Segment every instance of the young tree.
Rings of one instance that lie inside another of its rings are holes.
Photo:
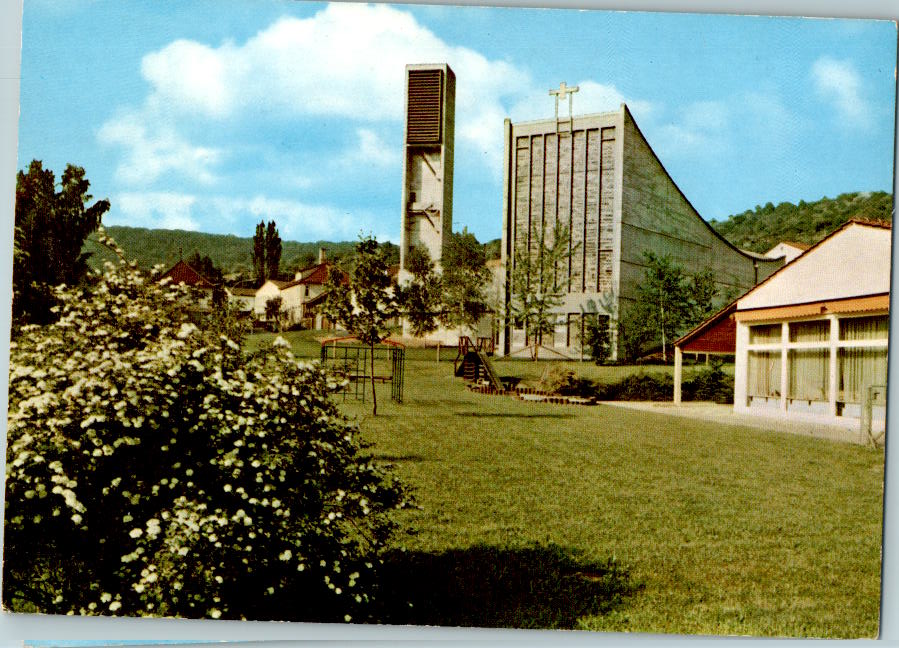
[[[591,358],[598,364],[606,363],[611,357],[614,343],[613,327],[618,318],[618,306],[614,290],[609,290],[602,294],[597,301],[591,299],[587,301],[586,308],[582,308],[581,316],[583,320],[583,335],[581,343],[585,349],[589,351]]]
[[[266,233],[264,221],[257,224],[255,233],[253,239],[253,266],[257,285],[261,286],[267,278],[266,251],[266,241],[265,237]]]
[[[404,285],[396,287],[396,298],[408,323],[410,331],[414,336],[422,336],[433,331],[437,328],[441,313],[443,294],[443,284],[428,253],[424,248],[416,246],[410,250],[407,260],[407,269],[413,277]]]
[[[663,361],[667,361],[667,352],[669,344],[676,336],[700,322],[714,312],[717,292],[712,272],[708,270],[689,276],[667,256],[657,256],[651,252],[645,252],[646,268],[643,282],[638,286],[634,303],[628,310],[624,319],[625,345],[632,352],[639,354],[639,350],[647,342],[661,343]]]
[[[283,301],[281,296],[277,296],[268,299],[265,304],[265,315],[267,320],[275,321],[280,328],[280,314]]]
[[[187,318],[192,302],[186,288],[157,283],[129,264],[108,268],[92,290],[67,286],[56,290],[59,320],[49,325],[23,327],[11,347],[3,602],[11,610],[63,614],[146,615],[328,621],[362,619],[374,585],[374,568],[394,526],[389,511],[404,504],[404,489],[363,454],[357,431],[338,411],[332,397],[337,385],[317,364],[297,361],[281,337],[272,348],[249,354],[228,332]]]
[[[52,319],[51,308],[55,302],[51,289],[59,284],[76,285],[86,276],[89,253],[82,253],[82,247],[87,236],[99,227],[102,215],[108,211],[110,204],[107,200],[100,200],[91,205],[92,196],[88,193],[89,185],[84,169],[70,164],[65,167],[58,190],[53,172],[43,168],[41,161],[33,160],[27,172],[21,171],[17,174],[13,270],[13,320],[21,322],[44,323]]]
[[[268,224],[265,237],[265,252],[266,278],[278,279],[279,274],[279,269],[282,252],[282,243],[275,223],[272,219]]]
[[[533,341],[533,360],[537,360],[543,334],[553,333],[557,320],[556,310],[562,303],[568,287],[561,281],[562,270],[578,246],[571,247],[570,231],[564,224],[557,220],[548,238],[545,228],[540,229],[530,251],[517,250],[514,256],[514,265],[510,274],[511,292],[510,309],[512,318],[523,323],[528,338]]]
[[[490,282],[491,275],[487,268],[484,248],[466,228],[460,233],[453,233],[445,249],[442,261],[441,292],[442,298],[441,321],[445,326],[474,330],[481,319],[489,310],[485,288]]]
[[[372,415],[377,416],[377,403],[375,385],[374,347],[389,335],[389,325],[400,313],[400,306],[389,273],[389,264],[384,250],[371,235],[361,238],[356,245],[351,269],[345,282],[345,275],[336,266],[331,268],[323,312],[370,348],[372,400],[373,404]]]

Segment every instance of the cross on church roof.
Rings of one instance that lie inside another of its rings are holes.
[[[564,81],[561,82],[558,90],[549,89],[549,94],[555,97],[555,110],[556,130],[558,133],[559,124],[558,113],[559,103],[559,99],[563,100],[567,97],[569,101],[569,131],[573,131],[573,108],[572,106],[573,94],[579,91],[579,86],[569,87]]]
[[[549,95],[555,95],[557,99],[561,99],[563,100],[570,94],[575,93],[579,91],[579,86],[575,86],[570,89],[565,82],[561,82],[558,90],[549,90]]]

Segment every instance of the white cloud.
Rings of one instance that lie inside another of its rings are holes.
[[[455,96],[459,136],[475,138],[483,131],[477,124],[486,108],[487,115],[496,112],[501,98],[521,91],[529,83],[526,73],[503,61],[492,61],[472,49],[450,46],[422,25],[409,13],[387,5],[331,4],[308,19],[283,17],[241,45],[227,42],[216,48],[192,41],[178,40],[143,58],[142,74],[151,83],[154,102],[219,120],[262,107],[290,117],[301,116],[343,117],[360,121],[401,120],[403,108],[404,66],[413,62],[448,62],[461,80]]]
[[[345,161],[353,163],[382,167],[389,167],[397,164],[401,161],[400,148],[397,144],[391,145],[383,141],[380,135],[371,129],[359,128],[357,132],[358,142],[354,147],[346,152]]]
[[[105,123],[99,134],[101,141],[124,147],[124,158],[119,167],[119,178],[128,182],[150,182],[171,170],[208,185],[216,179],[213,168],[226,154],[226,149],[191,145],[171,126],[182,121],[203,124],[207,133],[215,132],[210,123],[234,124],[241,120],[292,120],[309,117],[355,121],[361,146],[372,152],[380,146],[374,125],[380,122],[402,123],[405,65],[417,62],[448,62],[460,80],[456,89],[456,146],[470,146],[488,166],[501,170],[502,122],[507,113],[503,103],[511,103],[529,91],[530,79],[526,72],[503,60],[491,60],[472,49],[449,45],[417,21],[412,14],[392,6],[332,3],[309,18],[282,17],[243,43],[225,42],[218,46],[180,39],[144,56],[140,71],[151,87],[143,105]],[[386,165],[398,155],[384,147],[373,160]]]
[[[98,132],[100,144],[123,147],[125,155],[116,168],[116,178],[127,184],[149,185],[168,172],[174,172],[206,185],[214,183],[217,178],[211,169],[223,159],[222,149],[191,145],[180,137],[173,128],[160,124],[157,120],[134,113],[130,113],[112,119],[103,124]]]
[[[189,230],[194,232],[200,228],[200,223],[193,217],[192,211],[198,201],[195,196],[170,192],[126,192],[115,197],[114,203],[116,207],[106,220],[110,223],[138,227]]]
[[[140,227],[215,232],[237,231],[251,234],[253,224],[262,220],[276,220],[282,238],[289,240],[354,240],[360,232],[378,232],[378,240],[393,240],[397,236],[382,232],[384,219],[382,215],[361,211],[352,212],[328,205],[322,205],[288,199],[274,198],[262,195],[232,197],[224,195],[201,196],[181,193],[148,191],[144,192],[124,192],[114,197],[115,208],[105,220],[112,224]]]
[[[721,101],[702,101],[692,103],[680,110],[676,121],[660,122],[654,125],[650,120],[647,130],[652,129],[651,143],[662,158],[679,157],[701,157],[718,156],[726,149],[730,119],[729,108]]]
[[[863,96],[861,79],[853,64],[849,61],[840,61],[824,55],[813,64],[811,72],[817,94],[828,101],[832,102],[841,118],[851,125],[860,126],[867,126],[870,122],[870,108]]]
[[[650,102],[627,98],[616,86],[603,84],[590,80],[583,80],[576,84],[578,91],[573,94],[573,110],[576,115],[617,111],[622,103],[626,103],[631,110],[643,117],[649,116],[655,108]],[[522,97],[512,108],[510,112],[513,121],[541,119],[553,114],[555,98],[549,94],[549,88],[539,89],[532,87],[526,96]],[[559,101],[559,117],[568,117],[568,98]]]

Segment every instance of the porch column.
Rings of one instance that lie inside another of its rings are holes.
[[[674,390],[673,401],[675,405],[680,405],[682,396],[681,390],[682,376],[682,350],[680,346],[675,346],[674,355]]]
[[[837,398],[838,358],[839,328],[839,323],[836,315],[829,315],[828,318],[830,322],[829,349],[829,378],[828,389],[829,415],[833,417],[837,416],[837,408],[836,404]]]
[[[787,346],[789,342],[789,330],[787,321],[781,324],[781,366],[780,409],[785,412],[787,409],[787,394],[789,386],[788,365],[788,351]]]

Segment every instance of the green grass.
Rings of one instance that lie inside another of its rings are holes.
[[[387,388],[379,392],[379,416],[372,419],[367,405],[348,399],[341,407],[357,420],[374,456],[391,465],[415,492],[418,508],[402,512],[399,542],[408,550],[388,560],[390,600],[414,593],[415,606],[380,610],[378,620],[428,624],[576,628],[589,630],[784,636],[871,637],[878,632],[883,472],[883,451],[802,437],[600,406],[588,407],[549,405],[470,393],[451,373],[451,362],[436,364],[430,351],[411,353],[406,369],[405,404],[390,403]],[[501,375],[526,362],[496,362]]]

